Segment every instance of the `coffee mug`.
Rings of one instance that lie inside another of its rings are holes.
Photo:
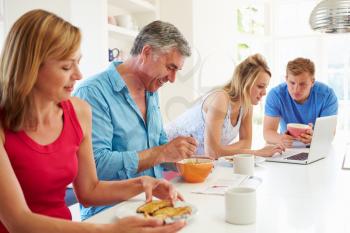
[[[252,188],[244,187],[236,187],[226,191],[225,196],[225,218],[226,222],[233,224],[243,225],[255,223],[256,219],[256,190]]]
[[[112,49],[108,49],[108,56],[109,62],[110,62],[116,59],[116,57],[117,59],[120,53],[120,50],[118,48],[114,48]]]
[[[250,176],[254,175],[255,157],[254,155],[248,154],[238,154],[233,157],[234,163],[234,173],[246,175],[250,175]]]
[[[287,125],[287,130],[290,135],[296,138],[297,138],[302,134],[307,132],[307,130],[311,129],[311,126],[304,124],[294,123],[290,123],[288,124]]]

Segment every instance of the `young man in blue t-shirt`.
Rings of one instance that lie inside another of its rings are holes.
[[[268,94],[265,105],[264,129],[264,138],[269,143],[283,144],[288,147],[292,147],[294,140],[299,141],[305,144],[310,144],[312,137],[312,129],[308,130],[307,133],[303,134],[297,139],[288,134],[286,127],[288,123],[297,123],[314,125],[317,117],[336,115],[338,110],[338,101],[333,89],[322,83],[315,81],[314,75],[315,71],[314,63],[311,60],[303,58],[297,58],[287,63],[286,74],[286,82],[274,87]],[[278,132],[278,126],[280,126],[280,131]]]

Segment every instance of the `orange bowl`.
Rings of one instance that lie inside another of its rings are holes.
[[[185,181],[191,183],[199,183],[204,181],[208,176],[212,170],[213,168],[213,161],[211,158],[203,157],[194,157],[186,159],[180,161],[176,163],[177,168],[179,172]]]

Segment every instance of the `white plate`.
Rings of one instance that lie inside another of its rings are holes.
[[[230,163],[231,164],[233,164],[233,159],[234,155],[230,155],[232,156],[224,156],[219,158],[218,160]],[[267,160],[263,157],[259,156],[255,156],[255,164],[257,165],[266,161]]]
[[[117,218],[122,218],[130,216],[139,216],[143,217],[145,215],[138,213],[136,213],[136,209],[140,206],[144,204],[146,202],[143,200],[139,200],[133,199],[124,202],[119,205],[115,213]],[[186,221],[189,221],[197,212],[198,211],[196,207],[193,205],[189,203],[180,201],[176,201],[174,204],[174,207],[178,207],[189,206],[192,208],[192,213],[186,219]]]

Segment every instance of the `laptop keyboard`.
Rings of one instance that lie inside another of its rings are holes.
[[[302,152],[304,153],[301,153],[291,156],[285,158],[285,159],[290,160],[306,160],[308,157],[308,153]]]

